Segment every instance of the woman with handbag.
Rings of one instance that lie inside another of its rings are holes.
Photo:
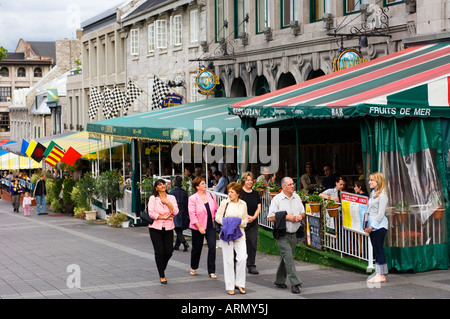
[[[18,178],[14,180],[14,181],[10,186],[10,190],[12,198],[12,204],[14,211],[18,213],[19,212],[20,200],[21,195],[23,191],[23,187],[19,184],[19,180]]]
[[[227,187],[229,199],[222,201],[216,216],[216,220],[222,227],[220,236],[223,255],[224,273],[225,288],[230,296],[235,294],[235,287],[242,294],[246,293],[245,288],[246,272],[247,250],[245,231],[248,222],[247,203],[239,199],[242,189],[242,185],[236,182],[231,182]],[[235,266],[236,259],[236,268]]]
[[[161,284],[167,284],[167,280],[165,277],[165,270],[173,252],[173,234],[174,224],[173,220],[174,216],[178,214],[178,208],[175,196],[167,194],[166,182],[159,178],[154,184],[153,193],[148,202],[148,208],[149,216],[154,220],[153,223],[148,225],[150,236],[154,249],[155,255],[155,259],[160,279]]]
[[[216,232],[214,224],[214,220],[218,206],[214,195],[206,191],[207,187],[205,178],[201,177],[196,177],[192,182],[192,186],[197,192],[189,197],[188,207],[190,222],[190,227],[192,231],[192,238],[191,261],[190,275],[195,277],[197,268],[198,268],[204,239],[206,237],[208,248],[207,266],[209,277],[213,279],[217,278],[215,271],[216,247]]]

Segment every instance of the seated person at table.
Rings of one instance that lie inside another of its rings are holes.
[[[342,177],[338,177],[335,182],[335,186],[336,187],[327,189],[323,192],[318,195],[324,199],[328,199],[333,200],[338,203],[339,201],[340,203],[340,193],[344,188],[346,184],[346,182]]]
[[[334,170],[333,166],[329,164],[325,164],[323,168],[325,176],[324,181],[323,179],[322,185],[324,186],[325,190],[331,188],[333,188],[335,185],[336,178],[339,176]]]

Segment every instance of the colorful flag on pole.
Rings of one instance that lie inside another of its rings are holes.
[[[45,162],[53,167],[63,158],[65,154],[63,150],[55,143],[50,152],[45,160]]]
[[[37,144],[37,142],[33,140],[30,141],[25,153],[26,153],[27,156],[31,158],[31,155],[35,148]]]
[[[153,85],[152,102],[152,109],[158,109],[162,108],[162,102],[166,94],[170,92],[169,89],[168,85],[155,76]]]
[[[30,156],[32,159],[39,163],[40,162],[42,161],[44,157],[44,153],[46,149],[46,147],[39,142],[37,142],[36,146]]]
[[[64,155],[61,159],[62,162],[67,164],[71,166],[75,163],[77,159],[78,159],[83,155],[80,153],[75,149],[74,149],[71,145],[67,151],[66,151]]]
[[[44,157],[48,157],[53,148],[53,147],[57,146],[59,149],[63,150],[63,148],[59,145],[53,141],[51,141],[49,145],[47,147],[46,151],[44,153]]]
[[[24,139],[23,139],[21,147],[21,151],[20,153],[25,156],[27,156],[26,152],[29,145],[29,142]]]
[[[126,101],[124,105],[123,112],[124,116],[128,114],[128,111],[131,106],[139,95],[144,91],[139,88],[138,88],[136,84],[130,80],[129,80],[127,88],[126,97]]]

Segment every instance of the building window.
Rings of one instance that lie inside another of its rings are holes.
[[[11,98],[11,87],[0,87],[0,102],[9,102]]]
[[[405,1],[403,0],[383,0],[384,4],[383,2],[384,6],[385,6],[393,4],[402,3]]]
[[[269,15],[270,11],[269,0],[256,0],[256,33],[260,33],[264,31],[264,28],[269,27],[270,27]]]
[[[148,50],[149,52],[153,52],[155,48],[155,27],[154,23],[152,23],[148,25]]]
[[[138,55],[139,53],[139,29],[131,29],[131,55]]]
[[[243,0],[234,0],[235,19],[234,24],[235,24],[235,28],[234,32],[235,38],[238,38],[240,33],[245,32],[246,32],[246,23],[244,22],[243,21],[245,17],[246,13],[245,8],[245,1]]]
[[[295,13],[296,5],[295,7],[296,1],[294,0],[282,0],[281,3],[281,12],[282,16],[281,23],[282,23],[281,27],[289,27],[290,25],[290,21],[292,21],[296,20],[295,17]]]
[[[326,13],[331,13],[330,6],[330,1],[328,0],[311,0],[311,22],[315,22],[323,19],[323,14]],[[356,0],[354,1],[358,2],[361,0]]]
[[[215,0],[215,28],[216,42],[217,42],[219,38],[225,38],[227,37],[226,32],[226,27],[224,27],[224,26],[226,19],[226,0]]]
[[[198,42],[199,38],[198,39],[199,27],[198,14],[198,10],[194,10],[190,12],[190,42],[193,43]]]
[[[24,77],[26,76],[26,72],[25,68],[21,67],[19,67],[17,71],[17,77]]]
[[[34,77],[42,77],[42,69],[38,67],[34,69]]]
[[[363,4],[368,4],[368,0],[345,0],[344,3],[344,7],[345,5],[344,11],[346,14],[355,12],[360,10],[360,5]]]
[[[10,130],[10,122],[9,113],[7,112],[1,112],[0,115],[0,131],[3,132],[9,132]]]
[[[173,45],[174,45],[178,46],[182,44],[182,24],[181,15],[176,15],[172,17],[172,23],[171,27],[172,35],[172,39]]]
[[[0,76],[3,77],[9,77],[9,69],[6,67],[2,67],[0,70]]]
[[[196,80],[197,74],[191,74],[190,77],[190,91],[191,95],[190,102],[195,102],[199,100],[199,95],[198,91],[199,89],[197,85],[196,84]]]
[[[156,47],[159,49],[163,49],[167,48],[167,21],[165,20],[157,20],[156,23]]]

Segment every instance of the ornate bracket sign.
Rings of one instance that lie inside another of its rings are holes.
[[[340,54],[337,58],[333,60],[333,71],[337,71],[345,69],[352,66],[367,62],[367,59],[363,58],[362,54],[359,52],[353,49],[347,49],[340,53]]]
[[[220,84],[220,79],[215,74],[215,73],[205,68],[201,68],[196,78],[196,83],[199,88],[199,93],[206,95],[213,94],[215,89],[216,85]]]

